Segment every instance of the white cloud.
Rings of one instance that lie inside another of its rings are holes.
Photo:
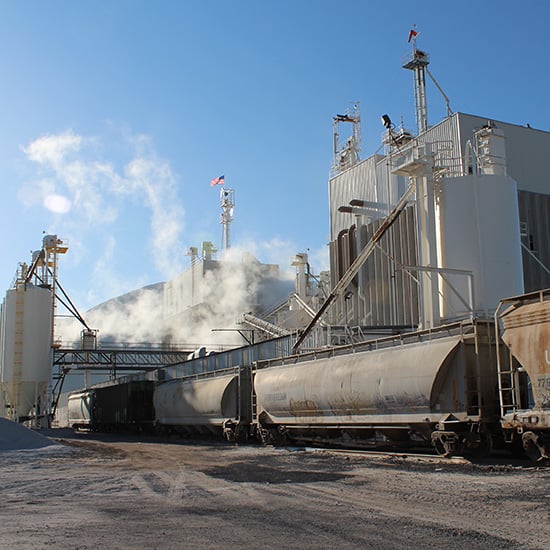
[[[95,286],[89,291],[88,298],[88,302],[97,304],[98,300],[102,299],[100,295],[94,295],[97,289],[101,289],[108,288],[110,296],[117,296],[126,292],[130,289],[137,289],[147,284],[147,281],[138,269],[134,269],[134,275],[130,278],[121,276],[114,268],[118,245],[118,241],[115,235],[109,235],[105,240],[103,252],[100,257],[95,260],[92,273]],[[134,267],[138,267],[138,261]]]
[[[110,148],[108,138],[83,137],[69,131],[61,134],[44,136],[30,143],[23,151],[39,170],[36,177],[20,190],[20,200],[30,207],[44,206],[49,214],[63,215],[63,236],[71,242],[72,267],[82,273],[84,290],[78,293],[89,306],[158,280],[151,281],[151,265],[167,280],[184,271],[184,248],[180,242],[183,230],[184,210],[177,192],[177,180],[169,163],[157,156],[148,138],[143,135],[119,137],[115,147]],[[295,270],[290,264],[298,251],[294,243],[276,239],[235,243],[230,250],[218,252],[218,258],[228,261],[216,274],[206,274],[203,288],[205,305],[193,312],[193,322],[171,326],[174,337],[201,343],[240,341],[239,333],[213,332],[211,328],[234,327],[239,315],[260,305],[267,307],[280,300],[279,293],[295,278]],[[122,307],[117,301],[97,312],[88,320],[93,327],[122,340],[157,340],[162,326],[162,297],[157,293],[138,293]],[[265,263],[277,264],[285,282],[267,290],[260,281],[262,270],[250,255]],[[310,254],[312,269],[318,274],[317,253]],[[113,158],[105,158],[104,151],[112,151]],[[148,230],[145,239],[143,235],[144,223]]]
[[[173,260],[179,256],[178,252],[182,250],[179,239],[183,223],[183,209],[177,198],[175,179],[168,164],[155,159],[140,157],[134,159],[126,166],[125,171],[127,176],[126,181],[128,189],[134,191],[140,191],[144,196],[146,203],[151,210],[151,240],[153,248],[156,252],[154,259],[157,269],[168,277],[172,277],[182,269],[181,263]]]
[[[71,207],[71,201],[66,197],[61,195],[55,194],[48,194],[44,199],[44,206],[49,210],[55,213],[64,214],[70,211]]]
[[[41,173],[36,179],[25,184],[19,192],[19,198],[27,206],[41,205],[53,214],[65,214],[65,228],[71,227],[73,237],[84,243],[103,239],[103,247],[111,246],[108,235],[115,229],[114,224],[121,218],[129,223],[142,223],[142,214],[135,215],[134,210],[143,206],[149,209],[149,242],[144,243],[144,255],[149,254],[148,263],[153,265],[165,279],[182,270],[180,239],[183,228],[184,211],[176,191],[176,181],[169,163],[157,157],[148,138],[142,135],[126,136],[121,144],[119,135],[115,148],[118,153],[122,150],[126,157],[106,160],[102,157],[102,151],[109,150],[108,138],[84,137],[69,130],[63,133],[45,135],[29,143],[23,150],[28,159],[38,165]]]
[[[235,259],[235,255],[242,254],[246,251],[254,256],[264,263],[275,264],[279,266],[281,274],[284,278],[293,279],[295,275],[295,271],[291,264],[297,252],[295,243],[275,237],[269,240],[257,241],[259,240],[242,240],[228,251],[221,251],[218,256],[223,257],[227,254]]]
[[[49,164],[53,166],[57,166],[63,163],[68,153],[79,151],[82,143],[82,137],[76,135],[70,130],[60,134],[43,136],[32,142],[23,150],[30,160],[43,164]]]
[[[43,178],[45,179],[39,179],[35,181],[24,184],[20,189],[18,193],[18,198],[25,206],[30,207],[38,205],[43,205],[46,197],[51,194],[55,194],[55,182],[51,179]]]

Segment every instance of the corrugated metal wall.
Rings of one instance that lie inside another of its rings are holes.
[[[545,270],[550,268],[550,195],[519,190],[518,194],[520,215],[520,223],[522,227],[521,239],[523,247],[522,253],[523,257],[524,284],[526,292],[543,289],[550,288],[550,274]],[[545,265],[545,269],[539,264]]]
[[[431,143],[434,160],[434,171],[436,175],[440,172],[442,176],[453,177],[463,175],[462,157],[463,145],[462,141],[459,136],[459,114],[457,113],[434,126],[428,129],[425,133],[418,137],[418,142],[423,143]]]
[[[550,149],[550,132],[541,131],[525,126],[520,126],[499,121],[490,120],[493,124],[504,132],[506,147],[508,173],[518,183],[518,189],[546,195],[550,194],[550,184],[546,175],[548,171],[548,153]],[[457,117],[460,133],[460,138],[463,148],[467,140],[473,139],[473,132],[479,129],[488,122],[487,118],[459,113],[452,116]]]
[[[396,268],[392,258],[399,264],[417,265],[414,209],[411,205],[384,237],[350,287],[347,300],[339,298],[330,311],[330,323],[347,325],[402,325],[415,324],[418,320],[418,291],[414,276]],[[330,250],[332,286],[336,284],[357,255],[359,249],[364,246],[403,192],[408,181],[404,178],[391,175],[392,155],[399,156],[399,150],[394,147],[389,158],[376,154],[329,180],[331,228]],[[550,287],[550,275],[538,262],[550,267],[550,187],[545,177],[547,152],[550,148],[550,133],[496,121],[495,126],[503,130],[505,135],[509,174],[517,181],[519,192],[520,219],[524,228],[523,243],[530,251],[523,250],[523,262],[526,291]],[[474,146],[474,133],[489,122],[486,118],[456,113],[418,136],[417,141],[430,143],[434,158],[434,177],[455,177],[468,173],[464,157],[468,141]],[[337,211],[340,206],[348,206],[352,198],[379,203],[381,208],[368,221],[365,217]]]
[[[416,225],[415,207],[411,205],[405,209],[396,221],[381,239],[377,247],[360,270],[343,298],[337,299],[329,314],[331,324],[367,327],[396,326],[416,326],[418,322],[418,293],[417,274],[400,268],[402,265],[417,265],[417,253],[415,223]],[[360,251],[378,229],[384,220],[378,219],[357,229],[355,225],[347,230],[342,230],[337,240],[333,241],[330,246],[331,255],[332,279],[331,283],[333,287],[355,259]],[[361,246],[357,246],[359,232]]]
[[[245,346],[222,352],[194,358],[180,364],[160,369],[162,372],[161,379],[166,380],[174,379],[192,375],[240,366],[250,366],[256,361],[291,355],[292,351],[292,347],[296,339],[296,335],[289,335],[263,342],[259,342],[249,346]]]
[[[347,230],[353,223],[354,216],[348,213],[343,213],[338,211],[339,206],[349,206],[350,201],[354,199],[379,203],[381,212],[371,212],[374,218],[384,217],[388,212],[388,200],[396,202],[399,197],[395,198],[397,192],[394,188],[398,185],[401,178],[391,178],[391,186],[388,182],[388,172],[385,168],[385,158],[379,155],[375,155],[357,164],[351,168],[329,180],[329,198],[331,241],[335,240],[343,229]],[[376,166],[381,160],[383,165]]]

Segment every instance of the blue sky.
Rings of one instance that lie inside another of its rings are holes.
[[[327,180],[332,159],[332,116],[345,110],[352,101],[361,101],[364,159],[380,147],[381,113],[415,130],[412,75],[401,68],[401,59],[409,50],[407,36],[412,24],[418,25],[418,47],[431,54],[430,69],[449,98],[454,110],[550,131],[547,24],[550,17],[550,3],[543,1],[399,1],[389,2],[304,0],[252,1],[60,1],[0,1],[0,180],[3,192],[0,221],[3,240],[0,286],[8,289],[19,261],[30,261],[30,251],[40,247],[43,230],[69,240],[70,251],[60,262],[60,282],[82,310],[134,288],[167,279],[188,266],[187,248],[208,240],[221,244],[219,189],[208,186],[211,178],[225,174],[227,187],[235,189],[235,219],[232,226],[232,243],[253,251],[261,261],[280,263],[286,270],[294,252],[310,250],[314,271],[327,268],[326,245],[329,237]],[[428,83],[428,115],[432,125],[445,116],[445,104],[434,86]]]

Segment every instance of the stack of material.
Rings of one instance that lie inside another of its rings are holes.
[[[27,428],[22,425],[0,417],[0,452],[18,450],[37,449],[58,444],[46,436]]]

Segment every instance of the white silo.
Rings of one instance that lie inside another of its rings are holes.
[[[494,312],[502,296],[520,295],[524,290],[517,183],[507,174],[507,166],[504,135],[498,128],[487,125],[476,133],[476,162],[467,169],[472,175],[443,179],[439,185],[436,209],[438,239],[438,264],[445,270],[463,270],[472,273],[473,284],[474,310],[477,314],[489,315]],[[469,294],[467,275],[445,273],[440,282],[441,295],[440,310],[443,319],[461,318],[468,315],[467,301]]]
[[[7,292],[1,308],[0,361],[0,380],[3,397],[3,405],[2,416],[16,420],[22,420],[28,417],[37,417],[47,410],[47,392],[50,381],[51,359],[53,297],[51,288],[26,283],[18,285]]]
[[[521,252],[520,230],[516,182],[509,176],[480,175],[454,178],[448,180],[442,185],[438,207],[439,221],[439,262],[441,268],[471,271],[473,278],[474,310],[479,314],[491,314],[497,306],[501,297],[523,294],[523,272]],[[441,286],[442,298],[440,307],[442,318],[465,317],[469,313],[463,301],[467,301],[469,296],[467,275],[446,274]]]

